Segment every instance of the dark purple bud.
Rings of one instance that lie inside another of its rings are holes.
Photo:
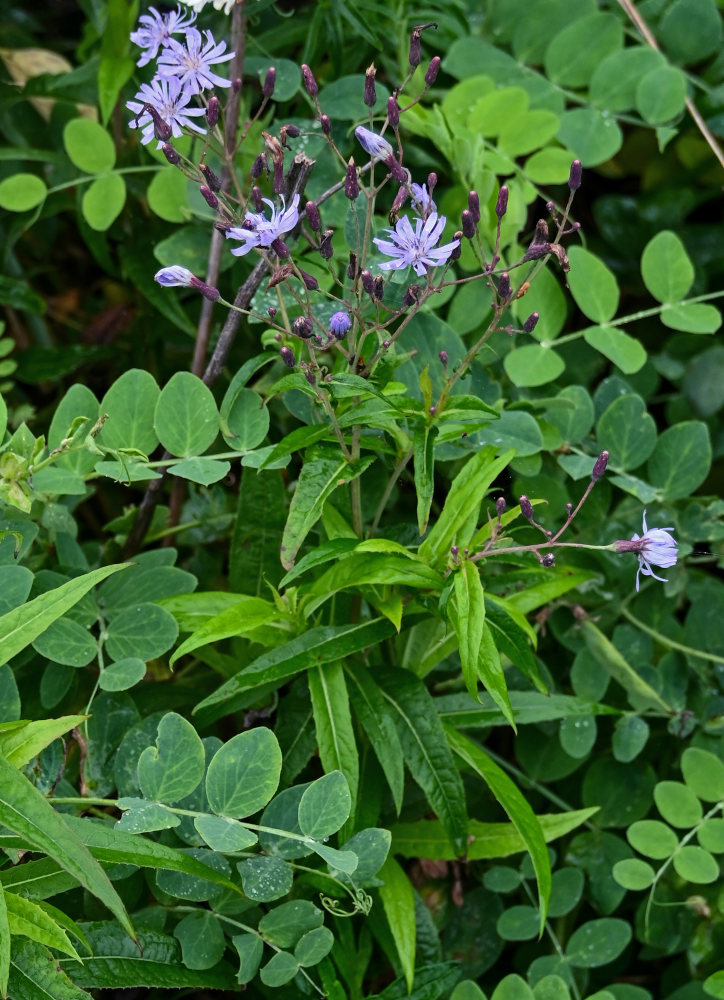
[[[403,300],[403,307],[407,308],[418,302],[421,290],[421,286],[415,284],[411,284],[406,291]]]
[[[262,89],[263,98],[268,99],[272,97],[275,88],[276,76],[276,71],[275,67],[271,67],[267,70]]]
[[[212,96],[209,100],[206,113],[208,127],[213,129],[217,125],[219,118],[220,102],[216,96]]]
[[[595,482],[602,477],[606,469],[609,458],[609,452],[604,450],[597,458],[592,471],[591,478],[593,482]]]
[[[318,290],[319,284],[316,278],[299,267],[298,271],[307,290],[312,291]]]
[[[270,247],[280,258],[284,259],[290,257],[290,250],[284,241],[279,236],[271,242]]]
[[[320,242],[320,253],[323,259],[328,260],[332,259],[333,253],[332,239],[334,232],[332,229],[327,229],[322,235]]]
[[[360,272],[360,278],[363,289],[368,294],[372,296],[374,295],[374,278],[372,274],[369,270],[365,269]]]
[[[475,223],[472,212],[468,209],[464,209],[461,215],[462,229],[462,233],[465,238],[471,239],[475,233]]]
[[[272,306],[268,308],[268,313],[271,319],[275,317],[277,312],[277,308]]]
[[[429,88],[435,81],[439,71],[441,60],[439,56],[435,56],[431,60],[425,75],[425,83]]]
[[[390,212],[390,216],[396,216],[405,203],[409,195],[408,189],[404,186],[400,186],[393,202]]]
[[[314,98],[318,93],[318,85],[311,69],[307,64],[302,64],[301,71],[304,85],[309,95]]]
[[[546,204],[546,209],[548,213],[551,217],[555,219],[556,215],[556,207],[554,201],[548,201]]]
[[[264,208],[261,191],[258,186],[254,185],[251,191],[251,200],[256,211],[258,213],[262,212]]]
[[[448,362],[448,356],[447,351],[443,350],[439,352],[439,359],[443,366],[447,368]]]
[[[283,346],[280,350],[280,357],[286,366],[292,368],[295,366],[296,362],[295,356],[292,350],[287,346]]]
[[[154,111],[153,117],[154,125],[154,134],[156,139],[163,143],[167,142],[172,136],[172,127],[160,117],[158,113]],[[147,104],[146,109],[151,108]]]
[[[353,158],[350,158],[347,166],[344,187],[345,196],[350,200],[355,200],[359,193],[359,187],[356,168]]]
[[[406,171],[392,154],[384,159],[383,161],[390,171],[392,177],[400,183],[405,184],[408,179],[408,175]]]
[[[436,411],[436,407],[435,405],[431,405],[428,409],[429,414],[431,415],[435,415]]]
[[[394,130],[399,126],[399,106],[396,97],[393,95],[388,98],[387,105],[387,117],[390,125]]]
[[[472,215],[475,226],[480,220],[481,216],[479,198],[477,192],[471,189],[468,196],[468,206],[469,210]]]
[[[220,297],[220,292],[214,287],[209,285],[196,276],[192,275],[190,280],[189,285],[195,289],[206,298],[212,301],[217,301]]]
[[[301,316],[294,320],[293,327],[292,327],[294,334],[303,339],[310,339],[313,333],[313,324],[311,319],[307,316]]]
[[[507,272],[503,272],[500,276],[498,284],[498,294],[503,304],[509,300],[511,293],[511,285],[509,275]]]
[[[205,164],[201,164],[199,168],[203,175],[206,181],[208,186],[213,192],[217,192],[221,190],[221,180],[209,166]]]
[[[509,190],[507,186],[501,186],[496,203],[495,212],[498,219],[502,219],[507,210]]]
[[[232,90],[236,95],[241,91],[242,85],[242,79],[238,77],[232,81]]]
[[[545,554],[540,561],[541,565],[546,568],[551,568],[555,567],[555,557],[554,553],[550,552]]]
[[[568,184],[570,191],[575,191],[581,186],[582,176],[582,165],[580,160],[574,160],[571,164]]]
[[[312,230],[317,232],[321,230],[321,220],[319,210],[316,202],[310,200],[306,202],[305,209],[306,218]]]
[[[311,386],[316,386],[316,376],[312,370],[308,368],[304,368],[304,375],[306,379]]]
[[[292,138],[298,138],[301,134],[301,129],[297,125],[293,124],[288,124],[284,126],[283,125],[282,129],[286,135]]]
[[[456,562],[459,554],[459,547],[455,545],[452,545],[450,551],[453,558]]]
[[[363,99],[365,104],[370,108],[374,106],[376,102],[375,75],[375,68],[373,62],[366,71],[365,76],[364,92]]]
[[[379,301],[383,301],[384,291],[384,278],[380,275],[375,278],[374,285],[374,298]]]
[[[165,143],[162,147],[162,151],[169,164],[176,165],[180,162],[180,155],[171,144]]]
[[[391,346],[391,342],[388,338],[382,342],[382,346],[385,350],[389,348]]]
[[[506,511],[507,505],[505,500],[503,496],[496,498],[496,512],[499,518]]]
[[[283,169],[283,160],[275,158],[273,162],[273,189],[275,194],[282,194],[285,188]]]
[[[532,243],[522,258],[523,261],[535,260],[545,256],[553,251],[553,245],[549,243],[544,243],[538,244]]]
[[[534,512],[533,507],[529,499],[526,495],[522,495],[519,499],[519,503],[521,512],[526,519],[532,522],[534,519]]]
[[[210,190],[211,189],[205,185],[200,186],[200,193],[210,207],[214,210],[218,209],[219,202],[217,197],[214,192]]]
[[[454,235],[454,240],[458,240],[457,245],[452,251],[450,255],[449,260],[453,261],[459,259],[461,255],[462,247],[462,242],[463,235],[462,231],[457,231]]]
[[[539,314],[536,312],[532,312],[525,321],[523,327],[524,332],[529,334],[533,332],[537,324],[539,319]]]
[[[322,133],[328,137],[331,133],[331,121],[328,115],[322,114],[320,117],[320,121]]]
[[[251,178],[256,179],[262,175],[267,169],[267,163],[265,153],[260,153],[255,159],[251,168]]]
[[[532,242],[533,245],[537,245],[549,242],[549,232],[546,220],[541,219],[537,222]]]
[[[358,270],[358,261],[357,254],[353,252],[350,252],[349,263],[347,270],[347,277],[353,280],[356,278]]]
[[[418,26],[413,31],[410,38],[409,59],[409,65],[414,69],[421,63],[421,36],[422,26]]]

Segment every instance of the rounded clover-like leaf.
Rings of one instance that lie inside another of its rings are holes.
[[[184,965],[189,969],[202,970],[210,969],[220,961],[225,949],[225,938],[218,918],[208,911],[201,910],[183,918],[176,927],[174,933],[181,946]]]
[[[348,817],[351,809],[351,798],[347,781],[341,771],[335,770],[312,783],[305,791],[300,801],[298,815],[299,825],[303,833],[316,839],[323,839],[338,831]]]
[[[176,802],[194,791],[203,777],[204,765],[204,749],[201,740],[193,726],[180,715],[172,712],[165,715],[159,723],[156,747],[148,747],[141,754],[138,763],[138,778],[141,790],[146,798],[167,803]]]
[[[47,194],[47,187],[42,179],[33,174],[25,173],[19,173],[4,179],[0,184],[0,207],[8,211],[21,212],[27,211],[38,206],[44,201]]]
[[[261,982],[270,987],[280,987],[291,981],[299,970],[299,964],[296,958],[288,952],[281,951],[276,953],[260,971]]]
[[[645,719],[635,715],[626,715],[616,722],[612,743],[613,754],[616,760],[626,763],[636,758],[646,745],[649,735],[649,726]]]
[[[268,803],[278,787],[282,761],[281,751],[277,740],[272,731],[263,726],[242,733],[234,737],[219,749],[209,764],[206,780],[206,790],[210,807],[216,814],[244,819],[256,812]]]
[[[678,845],[678,836],[668,825],[657,820],[642,820],[632,824],[627,831],[627,837],[632,847],[647,857],[657,860],[667,859],[676,849]]]
[[[718,879],[720,874],[719,865],[712,855],[701,847],[692,845],[687,845],[674,855],[673,866],[678,875],[690,882],[698,884],[706,884],[714,882]]]
[[[116,155],[113,140],[108,132],[97,122],[85,117],[77,117],[68,122],[63,131],[63,143],[70,159],[75,166],[87,173],[94,174],[110,170],[115,165]]]
[[[613,877],[619,885],[631,890],[644,890],[653,884],[656,874],[652,866],[647,862],[634,858],[618,861],[613,867]]]
[[[641,260],[641,274],[648,291],[660,302],[675,302],[683,298],[689,290],[694,280],[694,269],[682,242],[676,234],[668,230],[663,230],[651,239],[644,249]]]
[[[253,846],[257,841],[256,835],[237,821],[226,817],[205,815],[195,817],[194,826],[199,834],[213,851],[224,853],[240,851]]]
[[[294,947],[300,939],[309,932],[320,927],[323,923],[324,916],[321,910],[308,900],[290,900],[274,908],[260,919],[258,929],[266,941],[280,948]]]
[[[724,800],[724,762],[712,753],[697,747],[688,747],[682,755],[681,764],[684,781],[697,797],[706,802],[715,802]]]
[[[123,177],[116,173],[108,173],[97,177],[86,190],[81,201],[82,213],[90,228],[99,232],[103,232],[109,228],[121,212],[126,200],[126,187]]]
[[[566,948],[566,957],[574,967],[592,968],[604,965],[616,959],[630,941],[632,934],[632,928],[628,922],[617,918],[603,918],[586,922],[571,935]]]
[[[334,935],[327,927],[319,927],[306,933],[299,941],[295,949],[295,957],[300,966],[308,968],[317,964],[329,953],[334,942]]]
[[[270,902],[288,894],[292,888],[293,876],[293,869],[291,864],[278,858],[263,856],[257,856],[238,863],[237,867],[241,876],[244,892],[250,899],[261,902]]]
[[[146,662],[136,657],[128,657],[112,663],[105,667],[99,678],[99,685],[102,690],[109,691],[121,691],[129,689],[142,680],[146,673]]]
[[[215,440],[219,429],[219,416],[212,393],[202,380],[189,372],[177,372],[162,389],[155,408],[154,426],[160,442],[169,452],[179,457],[190,457],[204,453]]]
[[[681,782],[671,781],[661,781],[654,787],[654,800],[660,813],[665,820],[673,826],[679,828],[692,827],[701,820],[703,813],[701,802],[690,788]]]
[[[706,850],[715,854],[724,853],[724,819],[718,818],[711,818],[704,821],[697,831],[697,835],[700,845]]]
[[[535,907],[528,905],[517,905],[511,907],[503,912],[498,919],[496,926],[497,933],[503,940],[514,941],[532,940],[538,935],[540,920],[539,912]]]

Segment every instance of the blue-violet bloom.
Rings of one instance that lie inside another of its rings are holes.
[[[191,27],[186,33],[186,44],[181,44],[172,39],[158,60],[159,75],[163,77],[174,77],[179,79],[183,85],[188,86],[194,94],[216,86],[229,87],[231,82],[212,71],[211,66],[220,63],[226,62],[233,58],[233,52],[226,53],[226,41],[216,43],[210,31],[205,31],[206,40],[204,44],[200,31]]]
[[[155,58],[160,48],[164,48],[169,45],[173,34],[180,33],[193,24],[196,19],[196,14],[192,12],[183,13],[179,4],[176,10],[163,15],[153,6],[149,7],[150,14],[140,15],[138,29],[130,35],[130,40],[144,50],[137,63],[140,68]]]
[[[241,0],[213,0],[213,8],[217,10],[222,10],[226,15],[230,14],[233,8]],[[197,11],[201,11],[210,0],[184,0],[185,5]]]
[[[344,311],[338,311],[331,316],[329,323],[329,328],[335,338],[339,340],[343,339],[349,330],[351,325],[351,320],[349,314]]]
[[[395,155],[392,146],[385,138],[362,126],[355,128],[355,134],[362,148],[371,156],[373,160],[384,160]]]
[[[226,231],[226,238],[244,241],[243,245],[232,249],[231,253],[237,256],[242,256],[248,253],[253,247],[268,247],[280,236],[290,231],[297,225],[299,218],[298,208],[300,196],[296,192],[288,208],[282,196],[282,208],[276,208],[270,199],[261,199],[271,210],[271,219],[267,220],[262,213],[247,212],[241,227],[232,227]]]
[[[382,253],[395,259],[379,264],[381,270],[398,269],[412,266],[419,277],[425,275],[428,269],[445,263],[460,243],[457,239],[440,247],[436,247],[445,226],[446,218],[434,212],[424,221],[419,218],[415,219],[414,232],[407,215],[400,218],[394,230],[388,229],[390,240],[375,238],[374,241]]]
[[[160,269],[154,276],[154,281],[165,287],[191,287],[198,291],[206,298],[212,301],[218,300],[220,296],[218,289],[207,284],[185,267],[178,265],[173,265]]]
[[[183,87],[178,78],[162,79],[157,77],[149,84],[142,84],[134,100],[128,101],[126,105],[137,116],[129,124],[131,128],[142,128],[142,145],[151,142],[154,137],[154,122],[151,115],[143,109],[145,104],[151,105],[165,122],[171,126],[173,136],[177,138],[183,134],[183,128],[189,128],[202,134],[206,131],[191,119],[196,116],[203,116],[207,113],[204,108],[188,106],[194,95],[190,89]],[[157,149],[164,145],[160,140]]]
[[[438,209],[436,205],[427,189],[427,185],[420,185],[416,183],[412,183],[410,187],[415,201],[419,205],[423,216],[430,212],[434,212]]]
[[[670,533],[673,527],[648,529],[646,521],[646,510],[643,514],[643,535],[634,534],[630,541],[622,540],[614,543],[617,552],[636,552],[639,563],[636,579],[636,591],[639,591],[640,581],[639,577],[641,573],[646,576],[650,576],[661,582],[667,582],[667,578],[663,578],[656,575],[651,568],[652,565],[667,568],[676,564],[678,554],[676,541]]]

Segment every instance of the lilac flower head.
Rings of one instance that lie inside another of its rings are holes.
[[[386,139],[372,131],[362,126],[355,128],[355,134],[360,144],[367,153],[371,156],[373,160],[383,160],[394,155],[392,146]]]
[[[420,207],[423,216],[431,212],[436,212],[437,207],[428,189],[426,184],[420,185],[412,182],[411,187],[413,197]]]
[[[446,220],[444,216],[439,217],[435,211],[424,221],[417,217],[414,232],[407,215],[401,217],[394,229],[387,229],[391,240],[373,239],[380,251],[393,259],[379,265],[382,270],[397,269],[412,266],[419,277],[427,273],[428,268],[446,263],[459,244],[458,238],[441,247],[436,247],[444,228]]]
[[[173,34],[180,33],[186,28],[193,24],[196,19],[196,14],[192,12],[183,15],[179,4],[176,10],[163,15],[154,7],[149,8],[150,13],[139,16],[139,28],[130,35],[130,40],[144,50],[136,65],[142,67],[155,58],[160,48],[164,48],[169,45]]]
[[[651,568],[652,565],[667,568],[676,564],[678,554],[676,541],[670,533],[673,527],[648,529],[646,521],[646,510],[643,514],[643,535],[634,534],[630,541],[622,540],[615,543],[616,552],[632,551],[637,554],[639,565],[636,578],[636,589],[638,593],[640,584],[639,575],[650,576],[661,582],[667,582],[667,578],[663,578],[656,575]]]
[[[160,269],[154,276],[154,280],[163,286],[168,287],[178,286],[185,287],[190,287],[195,277],[191,271],[184,267],[179,265],[174,265]]]
[[[342,340],[350,328],[351,322],[349,314],[344,311],[338,311],[331,316],[329,323],[329,328],[336,339]]]
[[[210,67],[215,64],[226,62],[233,58],[233,52],[225,53],[226,41],[216,43],[210,31],[205,31],[206,40],[204,44],[200,31],[191,27],[186,33],[186,42],[184,46],[172,39],[158,60],[159,73],[161,77],[174,77],[179,79],[182,84],[188,86],[194,94],[215,86],[229,87],[231,82],[215,73]]]
[[[144,105],[149,104],[171,128],[173,137],[181,137],[184,128],[189,128],[202,134],[206,131],[194,122],[191,118],[205,115],[205,108],[188,106],[194,95],[190,89],[183,87],[178,78],[162,79],[157,77],[149,84],[142,84],[134,100],[128,101],[126,106],[137,116],[128,124],[133,128],[142,128],[142,144],[148,144],[154,137],[154,122],[151,114],[144,110]],[[163,147],[163,142],[159,141],[157,149]]]
[[[299,218],[298,205],[300,196],[296,192],[288,208],[282,195],[282,208],[276,208],[271,200],[263,199],[264,203],[271,208],[271,219],[267,219],[264,214],[260,213],[247,212],[241,227],[232,227],[226,231],[226,237],[243,241],[243,245],[232,249],[231,253],[237,256],[242,256],[248,253],[253,247],[268,247],[283,234],[289,232],[297,225]]]

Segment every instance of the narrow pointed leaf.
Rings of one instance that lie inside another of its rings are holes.
[[[348,663],[345,668],[350,682],[350,696],[354,710],[371,744],[388,782],[398,815],[401,809],[404,793],[404,758],[392,710],[380,689],[366,668]]]
[[[393,857],[388,857],[378,874],[383,883],[379,891],[385,913],[395,944],[409,993],[412,989],[415,974],[416,928],[414,893],[412,886],[404,871]]]
[[[439,429],[433,426],[426,426],[416,430],[413,436],[413,446],[414,478],[417,497],[417,510],[418,532],[420,536],[424,536],[428,524],[430,509],[434,492],[434,443]]]
[[[355,809],[359,777],[359,759],[349,706],[349,699],[342,666],[337,662],[311,668],[308,672],[308,679],[320,757],[325,773],[337,770],[341,771],[347,780],[352,801],[352,816]]]
[[[477,564],[465,559],[459,570],[454,576],[455,626],[459,642],[459,651],[464,679],[470,696],[477,700],[478,662],[481,650],[485,617],[485,605],[483,588]]]

